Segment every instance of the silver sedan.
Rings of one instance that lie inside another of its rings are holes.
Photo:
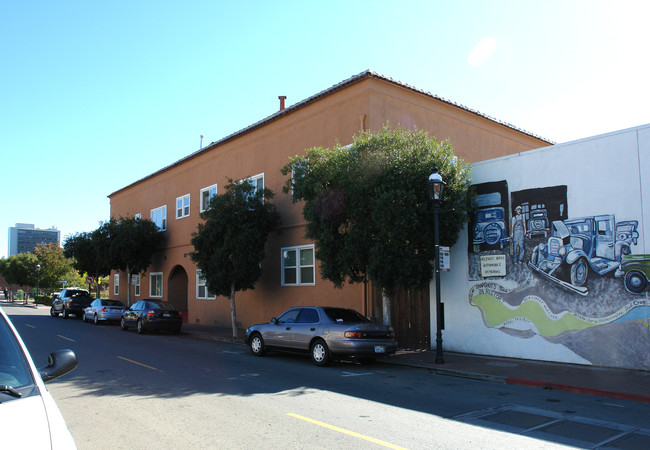
[[[119,322],[122,314],[126,307],[123,303],[117,300],[105,299],[96,299],[89,306],[84,309],[83,316],[83,321],[92,320],[96,325],[101,321],[110,321]]]
[[[309,352],[314,363],[319,366],[326,366],[334,360],[353,356],[361,362],[373,362],[376,358],[396,352],[397,343],[394,339],[394,332],[391,326],[374,323],[354,310],[344,308],[303,306],[289,309],[277,318],[272,318],[270,323],[251,326],[246,331],[245,341],[254,356],[263,356],[267,350],[273,349],[305,352]]]

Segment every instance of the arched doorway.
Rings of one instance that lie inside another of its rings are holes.
[[[188,316],[188,277],[187,273],[183,267],[177,264],[171,271],[168,282],[168,301],[174,305],[178,310],[183,312],[183,321],[187,324]]]

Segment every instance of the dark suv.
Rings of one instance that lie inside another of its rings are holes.
[[[68,318],[71,313],[77,318],[81,317],[85,308],[89,306],[92,300],[87,290],[79,288],[68,288],[61,291],[58,298],[54,299],[50,311],[50,316],[55,317],[62,313],[64,318]]]

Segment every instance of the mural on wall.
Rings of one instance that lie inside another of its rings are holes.
[[[634,253],[639,238],[638,221],[634,218],[619,218],[612,214],[595,214],[591,216],[570,217],[566,186],[552,186],[507,193],[507,182],[501,181],[475,185],[480,201],[472,222],[468,228],[470,235],[469,270],[470,280],[474,282],[469,292],[469,303],[480,310],[486,326],[497,329],[511,336],[524,339],[539,336],[550,342],[562,345],[593,364],[600,365],[650,369],[650,355],[647,349],[650,344],[650,302],[647,294],[650,275],[650,255]]]

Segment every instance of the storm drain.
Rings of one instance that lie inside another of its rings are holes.
[[[576,416],[557,413],[540,409],[513,405],[504,405],[497,407],[453,417],[453,419],[467,423],[517,434],[556,443],[584,448],[650,449],[650,429],[643,429],[621,424]]]

